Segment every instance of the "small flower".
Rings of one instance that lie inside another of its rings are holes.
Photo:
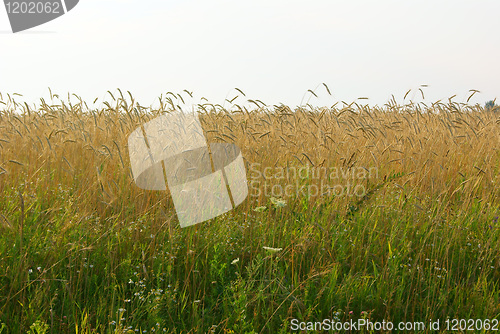
[[[260,206],[253,209],[255,212],[262,212],[266,210],[267,209],[266,206]]]
[[[264,249],[271,252],[272,253],[278,252],[282,250],[282,248],[275,248],[264,246],[263,247]]]
[[[282,207],[286,206],[286,201],[282,199],[271,197],[270,199],[273,205],[278,208],[282,208]]]
[[[234,265],[234,264],[238,263],[240,259],[238,258],[234,259],[231,263],[232,264]]]

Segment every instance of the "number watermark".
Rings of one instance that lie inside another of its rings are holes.
[[[78,4],[79,0],[38,0],[34,1],[26,0],[4,0],[5,6],[12,30],[14,33],[26,30],[35,27],[53,20],[65,14],[74,8]]]

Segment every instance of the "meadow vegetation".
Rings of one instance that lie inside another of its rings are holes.
[[[378,108],[358,103],[340,103],[328,108],[271,106],[252,100],[252,106],[199,104],[197,110],[208,141],[235,143],[241,150],[246,163],[250,192],[246,201],[231,212],[207,222],[180,229],[169,192],[140,190],[134,183],[129,166],[127,138],[133,130],[157,116],[176,110],[183,96],[170,93],[160,99],[159,108],[141,107],[132,97],[120,93],[98,108],[89,108],[81,99],[75,104],[56,95],[34,107],[16,102],[17,96],[0,95],[0,333],[289,333],[291,319],[306,321],[365,319],[373,321],[425,321],[450,318],[498,319],[500,315],[500,113],[479,106],[449,101],[428,104],[408,102],[399,104],[393,100]],[[353,195],[319,191],[276,193],[288,185],[303,189],[326,184],[331,187],[355,184],[365,190]],[[275,171],[301,170],[301,174],[276,175]],[[340,177],[331,176],[331,170],[341,171]],[[258,174],[266,168],[272,168],[273,173]]]

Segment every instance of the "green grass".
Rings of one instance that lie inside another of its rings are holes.
[[[110,212],[107,217],[81,217],[70,209],[47,213],[51,209],[36,199],[25,199],[23,236],[13,229],[3,228],[0,249],[1,258],[0,295],[4,301],[0,319],[11,333],[24,332],[37,320],[49,324],[49,333],[74,333],[78,327],[80,332],[113,333],[128,329],[151,330],[165,328],[167,332],[255,332],[290,332],[288,325],[292,318],[307,320],[332,319],[333,312],[340,312],[339,319],[360,318],[363,311],[371,321],[419,321],[450,318],[498,318],[500,310],[499,297],[499,242],[498,209],[476,203],[466,212],[440,213],[436,206],[423,211],[416,208],[410,199],[402,206],[389,185],[377,197],[348,217],[329,212],[327,206],[307,207],[298,199],[289,201],[284,208],[276,208],[270,201],[262,213],[241,208],[207,223],[184,229],[178,227],[171,209],[165,214],[172,217],[162,229],[154,223],[157,219],[150,214],[135,221],[122,221],[117,213]],[[6,196],[1,205],[14,208],[21,198]],[[72,202],[71,192],[59,189],[60,202]],[[264,246],[283,249],[274,253],[264,250]],[[10,222],[22,219],[18,213]]]

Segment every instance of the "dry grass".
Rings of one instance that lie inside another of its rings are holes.
[[[379,181],[391,175],[405,175],[397,184],[415,194],[426,194],[429,198],[421,201],[434,200],[457,204],[453,197],[459,197],[462,210],[467,210],[473,198],[489,203],[499,198],[500,125],[498,112],[485,112],[480,106],[437,103],[428,108],[417,105],[387,105],[382,108],[354,105],[321,109],[301,108],[293,110],[285,106],[231,112],[213,105],[202,105],[200,117],[209,142],[228,142],[238,144],[249,167],[256,162],[260,168],[283,166],[306,166],[320,170],[335,168],[377,168]],[[152,208],[148,194],[135,188],[130,175],[127,144],[127,136],[137,127],[162,113],[171,110],[165,102],[165,110],[149,110],[119,97],[114,106],[109,105],[101,110],[87,112],[84,103],[55,105],[42,104],[38,110],[32,111],[25,106],[10,105],[16,112],[3,111],[0,117],[1,173],[3,173],[0,191],[5,191],[5,187],[24,185],[27,192],[31,188],[50,188],[49,183],[54,180],[64,189],[71,188],[76,190],[76,201],[83,211],[94,212],[98,208],[98,215],[104,214],[108,208],[135,200],[138,204],[137,213],[142,214]],[[25,109],[21,115],[18,109]]]

